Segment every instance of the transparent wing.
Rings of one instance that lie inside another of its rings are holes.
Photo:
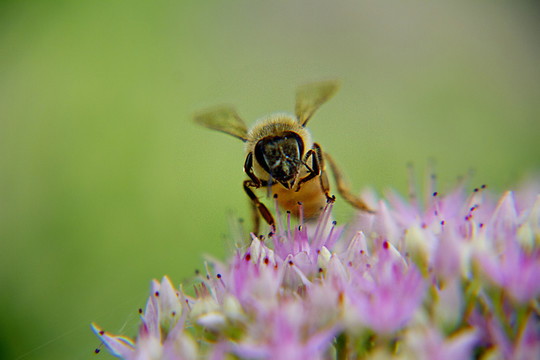
[[[301,125],[305,126],[311,117],[320,106],[331,98],[335,94],[339,87],[339,81],[332,80],[308,84],[302,86],[297,90],[296,97],[296,115]]]
[[[194,120],[196,123],[208,128],[226,133],[245,141],[247,140],[247,127],[243,121],[236,112],[235,109],[229,106],[223,106],[211,109],[210,109],[195,115]]]

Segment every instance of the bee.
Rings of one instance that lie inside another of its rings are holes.
[[[313,141],[306,125],[319,107],[330,99],[338,89],[339,83],[335,81],[324,81],[305,85],[297,89],[295,115],[277,113],[258,120],[249,130],[234,108],[227,106],[218,107],[195,115],[195,122],[205,127],[231,135],[245,142],[245,152],[244,171],[248,178],[243,183],[243,188],[252,203],[254,233],[258,234],[261,216],[272,228],[271,236],[275,230],[275,220],[271,213],[255,194],[254,190],[266,189],[268,196],[272,192],[280,207],[299,217],[299,203],[303,205],[303,215],[305,219],[317,217],[328,202],[334,202],[336,197],[330,194],[330,188],[325,165],[329,164],[334,176],[338,191],[345,200],[353,206],[365,212],[373,212],[362,199],[352,194],[346,184],[336,163],[328,153],[324,152],[319,144]]]

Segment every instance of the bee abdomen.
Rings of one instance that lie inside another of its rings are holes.
[[[326,204],[326,197],[320,186],[318,179],[316,178],[303,184],[299,191],[285,189],[282,185],[274,185],[273,192],[278,195],[277,199],[280,206],[285,210],[287,210],[297,217],[299,216],[299,207],[298,203],[301,203],[303,207],[304,217],[306,219],[319,216]]]

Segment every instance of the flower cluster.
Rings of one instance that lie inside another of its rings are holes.
[[[150,296],[144,310],[140,310],[141,322],[136,340],[110,334],[93,324],[92,329],[112,354],[122,359],[340,359],[371,358],[436,359],[495,358],[530,359],[540,357],[540,193],[537,186],[528,186],[516,192],[508,191],[497,200],[482,186],[468,194],[462,184],[446,195],[433,192],[421,206],[415,198],[405,200],[394,192],[373,204],[376,214],[359,213],[354,221],[345,228],[331,221],[331,203],[313,224],[301,220],[298,226],[292,227],[290,215],[278,223],[275,235],[265,240],[253,236],[247,249],[238,249],[227,262],[208,261],[205,275],[200,275],[193,295],[174,287],[168,278],[152,282]]]

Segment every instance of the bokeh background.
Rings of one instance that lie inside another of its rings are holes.
[[[109,331],[135,334],[137,311],[145,302],[150,280],[168,274],[176,284],[189,284],[194,270],[203,268],[203,253],[224,259],[230,234],[229,217],[249,217],[247,200],[242,190],[244,151],[239,140],[195,126],[190,119],[196,110],[222,103],[235,104],[248,124],[273,111],[293,111],[295,87],[306,82],[336,78],[344,82],[339,94],[317,112],[309,125],[316,140],[339,161],[357,192],[369,185],[380,192],[390,187],[406,192],[407,163],[412,162],[420,177],[429,163],[435,163],[441,192],[459,177],[473,172],[472,183],[502,190],[540,167],[540,12],[534,2],[491,2],[315,1],[4,1],[0,2],[0,310],[0,359],[110,359],[108,353],[92,354],[99,343],[88,327],[93,320]],[[336,204],[336,217],[345,221],[353,211],[341,202]]]

